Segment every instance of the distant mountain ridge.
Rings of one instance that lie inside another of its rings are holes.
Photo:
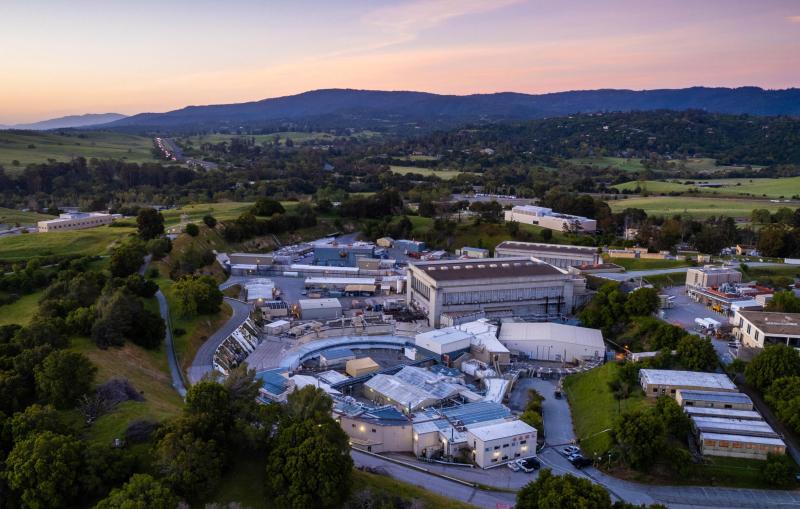
[[[253,102],[189,107],[163,113],[142,113],[106,124],[103,128],[130,130],[175,131],[250,128],[272,128],[283,125],[299,127],[398,129],[448,127],[471,122],[536,119],[580,113],[666,109],[671,110],[696,109],[719,113],[761,115],[800,115],[800,89],[766,90],[756,87],[728,88],[693,87],[681,89],[645,90],[641,91],[609,89],[561,92],[535,95],[510,92],[459,96],[407,91],[382,91],[343,89],[325,89]]]
[[[94,126],[100,124],[105,124],[126,118],[126,115],[115,113],[105,113],[101,114],[88,114],[67,116],[26,124],[4,125],[0,125],[0,129],[39,130],[43,130],[86,127]]]

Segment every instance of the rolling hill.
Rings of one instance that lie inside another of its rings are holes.
[[[102,114],[92,114],[76,115],[60,117],[27,124],[18,124],[6,126],[0,126],[0,129],[29,130],[46,130],[85,127],[104,124],[126,118],[126,116],[118,113],[106,113]]]
[[[611,89],[563,92],[535,95],[508,92],[459,96],[405,91],[379,91],[344,89],[328,89],[246,103],[194,106],[163,113],[143,113],[102,125],[104,129],[148,131],[196,131],[245,128],[273,128],[287,125],[296,128],[352,128],[385,130],[402,130],[449,127],[472,122],[534,119],[589,112],[651,110],[661,109],[674,110],[696,109],[722,113],[762,115],[800,115],[800,89],[766,90],[757,87],[725,88],[694,87],[690,88],[636,91]]]

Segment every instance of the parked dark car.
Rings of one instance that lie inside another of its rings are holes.
[[[568,458],[569,462],[576,468],[580,469],[584,467],[592,464],[591,460],[586,458],[580,454],[574,454]]]
[[[523,460],[522,461],[522,466],[523,466],[530,469],[537,470],[541,467],[541,462],[536,458],[527,458]]]

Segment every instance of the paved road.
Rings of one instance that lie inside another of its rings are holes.
[[[226,338],[237,328],[242,325],[249,316],[252,306],[239,300],[226,297],[224,299],[232,308],[233,312],[229,320],[219,329],[213,334],[209,338],[199,349],[188,371],[189,382],[193,384],[200,380],[204,375],[212,371],[212,367],[213,355],[216,349],[222,342]]]
[[[642,270],[630,271],[622,273],[597,273],[596,276],[617,281],[625,281],[638,278],[664,274],[669,274],[685,272],[690,267],[674,267],[672,268],[667,268],[647,270]],[[761,262],[750,262],[746,264],[750,267],[764,267],[773,266],[779,267],[787,265],[781,263]],[[734,267],[739,266],[736,263]]]
[[[566,399],[554,399],[555,380],[521,379],[520,389],[534,388],[544,396],[543,415],[545,428],[549,430],[545,447],[538,456],[544,467],[550,468],[556,474],[569,474],[586,478],[608,490],[614,500],[621,499],[634,504],[650,504],[659,503],[678,508],[800,508],[800,492],[757,490],[713,487],[669,486],[646,485],[622,480],[608,475],[593,467],[576,470],[560,452],[560,445],[574,438],[570,409]],[[359,456],[367,456],[356,451],[352,454],[357,465],[377,466],[384,467],[387,474],[397,479],[424,487],[462,501],[473,496],[471,502],[479,507],[494,507],[497,502],[508,503],[510,494],[477,490],[422,472],[398,465],[388,461],[368,456],[368,460],[362,460]],[[420,462],[405,455],[391,455],[396,459],[420,466],[434,472],[481,484],[515,491],[536,478],[536,474],[515,473],[503,467],[488,470],[472,469]]]
[[[155,296],[158,301],[160,313],[166,324],[165,333],[165,344],[168,357],[168,362],[172,381],[172,385],[182,397],[186,396],[187,390],[182,377],[175,353],[174,346],[171,322],[170,318],[168,305],[165,297],[161,290],[158,290]]]
[[[365,466],[378,469],[392,477],[447,497],[487,509],[495,509],[500,504],[513,505],[517,496],[513,493],[485,491],[439,477],[407,467],[351,449],[351,455],[356,466]]]

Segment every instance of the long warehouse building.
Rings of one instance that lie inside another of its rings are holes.
[[[565,269],[572,266],[587,265],[597,265],[602,261],[596,247],[524,242],[514,241],[504,241],[496,246],[494,254],[498,257],[517,257],[522,256],[533,257],[546,263]]]
[[[552,318],[571,313],[574,308],[583,304],[588,296],[585,279],[553,266],[530,257],[511,257],[468,260],[418,262],[409,265],[406,301],[408,305],[424,313],[428,318],[429,325],[436,327],[441,326],[443,314],[483,313],[487,318],[519,316],[542,318]]]

